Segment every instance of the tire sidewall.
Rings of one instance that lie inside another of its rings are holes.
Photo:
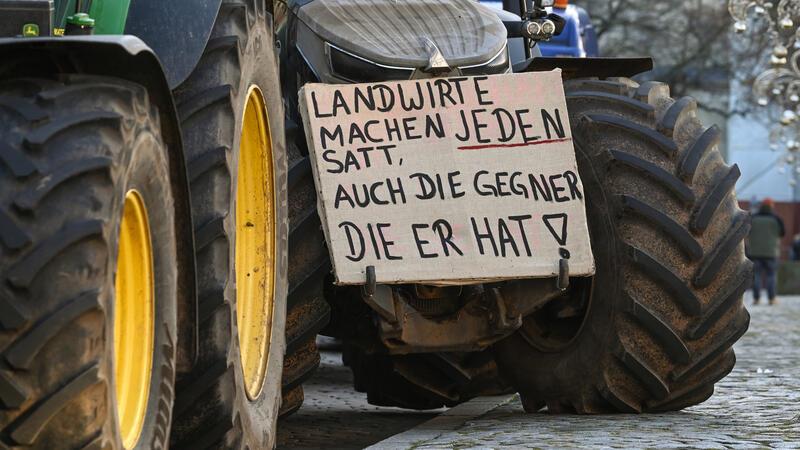
[[[114,316],[115,310],[114,291],[118,253],[119,233],[125,196],[129,190],[136,189],[142,197],[147,211],[153,255],[153,269],[155,277],[154,330],[153,350],[148,399],[142,430],[135,449],[153,449],[166,447],[169,434],[174,389],[177,321],[177,257],[174,212],[174,203],[169,176],[168,158],[165,145],[157,137],[152,127],[155,116],[151,116],[146,126],[139,124],[131,134],[131,144],[120,165],[120,176],[116,186],[115,220],[111,222],[114,253],[108,273],[113,274],[109,281],[108,306],[106,310],[107,368],[110,377],[109,394],[112,399],[114,435],[118,446],[122,449],[117,411],[116,384],[114,368]]]
[[[602,389],[605,361],[619,346],[615,336],[615,321],[621,307],[621,273],[619,269],[619,259],[618,238],[615,231],[614,216],[603,185],[603,164],[592,154],[589,146],[582,145],[580,125],[580,121],[572,124],[577,163],[586,196],[586,207],[592,248],[595,259],[596,272],[593,278],[588,308],[583,322],[576,336],[563,348],[556,351],[541,351],[527,344],[521,330],[498,344],[495,349],[500,355],[498,361],[504,373],[512,373],[519,370],[513,367],[502,367],[504,362],[516,360],[519,347],[528,349],[525,358],[536,361],[535,365],[528,366],[527,376],[536,381],[535,385],[530,386],[526,393],[535,397],[527,400],[537,402],[537,407],[550,400],[554,402],[566,398],[591,398],[597,394],[597,389]]]
[[[749,316],[741,304],[741,296],[750,278],[750,265],[741,252],[748,225],[745,213],[737,209],[733,186],[740,172],[736,166],[725,166],[716,147],[720,131],[703,128],[695,113],[696,103],[690,98],[671,100],[667,86],[656,82],[636,83],[624,78],[605,80],[587,79],[568,82],[566,88],[579,172],[584,183],[590,235],[597,268],[590,303],[583,316],[583,325],[570,342],[550,353],[539,350],[537,336],[526,318],[522,330],[497,345],[496,359],[520,391],[526,411],[534,411],[547,404],[551,412],[640,412],[675,410],[704,401],[712,394],[714,384],[731,371],[736,360],[730,346],[746,331]],[[710,223],[699,225],[696,218],[702,212]]]
[[[257,16],[249,31],[249,38],[242,57],[241,76],[238,88],[235,92],[234,107],[236,130],[230,167],[238,168],[243,115],[248,93],[253,86],[258,87],[263,95],[267,112],[272,145],[274,190],[275,194],[275,260],[274,299],[270,331],[270,343],[263,385],[258,397],[251,400],[246,393],[239,350],[235,284],[236,275],[234,265],[230,263],[228,281],[225,291],[226,298],[231,299],[231,349],[228,360],[234,367],[235,388],[234,393],[234,417],[241,421],[243,440],[241,447],[271,448],[275,439],[275,432],[281,396],[281,377],[285,347],[285,332],[286,300],[288,288],[287,278],[289,225],[288,220],[287,165],[284,132],[284,115],[278,75],[278,69],[270,17]],[[230,235],[234,238],[229,248],[231,261],[235,261],[235,225],[231,222]],[[233,173],[230,198],[236,199],[237,174]],[[236,217],[234,200],[230,218]]]

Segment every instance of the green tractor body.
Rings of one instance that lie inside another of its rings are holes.
[[[183,2],[162,2],[147,0],[132,2],[128,0],[99,0],[89,1],[67,0],[16,0],[0,3],[3,20],[0,24],[0,38],[13,37],[50,37],[61,36],[69,38],[76,35],[126,35],[138,37],[158,56],[169,84],[173,88],[185,80],[197,63],[204,49],[222,0],[203,0]],[[81,18],[90,19],[91,26],[84,25],[84,31],[78,30]],[[74,24],[72,32],[68,31],[71,19]],[[181,41],[180,47],[173,44]]]

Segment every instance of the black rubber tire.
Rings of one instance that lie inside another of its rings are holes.
[[[331,327],[323,331],[342,337],[344,342],[342,360],[352,371],[355,391],[367,393],[368,403],[379,406],[391,406],[419,410],[424,410],[455,406],[478,396],[495,395],[513,392],[511,386],[500,375],[491,351],[455,352],[434,352],[390,355],[378,336],[376,313],[361,300],[360,288],[342,287],[331,290],[329,298],[335,298]],[[456,289],[459,293],[454,296],[451,289],[421,289],[429,291],[426,297],[418,297],[414,286],[398,286],[411,306],[432,318],[443,318],[461,307],[476,290],[469,289],[469,293]]]
[[[544,348],[531,315],[519,331],[494,347],[499,368],[520,393],[525,409],[531,413],[546,405],[550,412],[598,413],[603,412],[647,412],[675,410],[704,401],[713,393],[713,385],[731,371],[736,359],[731,345],[748,329],[749,317],[741,298],[751,280],[751,264],[744,256],[743,240],[749,229],[749,215],[738,208],[733,188],[739,174],[738,166],[726,166],[717,147],[720,131],[715,127],[704,129],[695,115],[696,103],[692,98],[670,99],[668,86],[653,81],[640,85],[628,79],[575,80],[564,83],[579,168],[586,193],[591,239],[597,269],[583,322],[573,339],[560,348]]]
[[[286,340],[287,350],[284,362],[283,381],[283,399],[281,407],[281,417],[287,416],[299,409],[304,399],[302,383],[314,374],[320,362],[320,356],[316,344],[316,336],[330,321],[330,307],[325,298],[325,287],[331,283],[327,278],[330,274],[331,268],[329,256],[316,207],[316,191],[304,135],[293,119],[288,120],[287,142],[289,157],[289,220],[290,224],[289,247],[289,291],[287,301]]]
[[[431,353],[400,355],[368,354],[352,344],[345,344],[343,352],[343,361],[352,369],[355,391],[367,393],[368,403],[377,406],[388,406],[419,410],[437,409],[443,407],[451,407],[481,395],[497,395],[512,392],[510,387],[500,376],[490,352],[448,353]]]
[[[154,350],[148,403],[143,430],[135,449],[166,448],[174,393],[177,281],[175,208],[170,183],[168,152],[160,133],[159,116],[144,87],[119,79],[64,74],[58,80],[22,79],[0,81],[0,280],[0,448],[20,447],[41,449],[122,448],[115,412],[113,318],[118,237],[125,195],[129,189],[137,189],[146,205],[151,234],[155,280],[155,313]]]
[[[275,441],[275,428],[280,402],[280,385],[284,347],[288,223],[287,212],[287,166],[284,133],[284,117],[271,17],[263,2],[255,0],[223,0],[205,51],[195,70],[174,92],[181,122],[185,151],[187,156],[195,237],[198,290],[199,348],[197,362],[190,373],[178,379],[171,447],[178,449],[239,448],[272,448]],[[237,172],[243,113],[249,92],[254,85],[263,93],[272,141],[276,224],[274,304],[266,375],[260,394],[253,400],[248,398],[244,385],[238,341],[234,263]]]

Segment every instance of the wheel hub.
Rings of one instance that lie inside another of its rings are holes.
[[[114,318],[114,358],[115,386],[119,427],[124,448],[129,449],[135,446],[141,433],[145,417],[150,386],[154,340],[154,277],[152,247],[147,211],[141,194],[135,190],[129,190],[125,197],[120,228],[115,289]]]
[[[257,398],[260,393],[265,376],[270,344],[271,326],[274,300],[275,264],[275,193],[273,187],[273,158],[268,118],[262,92],[256,87],[251,87],[248,93],[243,119],[238,166],[238,174],[236,190],[236,225],[235,260],[238,335],[241,363],[247,395],[251,400]]]

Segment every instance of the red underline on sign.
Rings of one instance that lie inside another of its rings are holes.
[[[456,148],[459,150],[477,150],[497,148],[505,148],[524,147],[545,144],[562,142],[571,140],[571,138],[561,138],[559,139],[552,139],[548,140],[534,141],[526,143],[502,144],[491,144],[468,146],[463,146]]]

